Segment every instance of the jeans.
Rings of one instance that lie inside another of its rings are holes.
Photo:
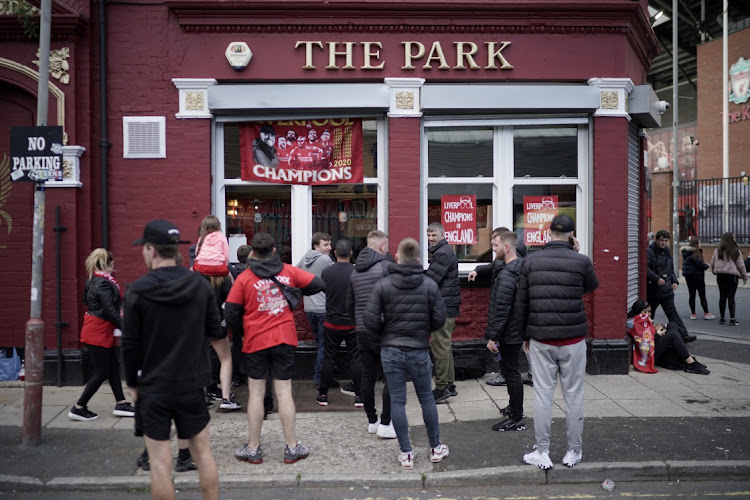
[[[509,397],[510,417],[516,420],[523,418],[523,386],[520,369],[520,355],[522,344],[501,344],[499,346],[500,353],[502,357],[500,364],[501,373],[506,380]]]
[[[375,386],[381,366],[381,347],[369,339],[369,334],[358,332],[357,335],[360,361],[361,365],[361,396],[369,423],[374,423],[378,421],[377,411],[375,404]],[[389,389],[389,384],[386,377],[382,395],[382,401],[383,407],[380,419],[381,424],[386,425],[390,424],[391,420],[391,401]]]
[[[94,374],[87,384],[77,403],[79,406],[86,406],[90,399],[97,391],[105,380],[108,380],[116,401],[121,401],[125,399],[123,394],[120,376],[119,359],[119,346],[114,346],[109,348],[86,344],[88,353],[92,361],[94,368]]]
[[[327,394],[330,382],[333,376],[336,358],[342,340],[345,342],[349,359],[351,375],[353,382],[355,395],[361,396],[361,369],[357,339],[353,326],[350,330],[338,330],[325,327],[324,331],[325,341],[325,354],[324,361],[321,372],[321,380],[319,386],[319,392],[322,394]]]
[[[323,361],[325,356],[324,327],[325,313],[306,313],[309,322],[317,345],[317,349],[313,380],[317,387],[320,385],[320,380]]]
[[[706,291],[704,278],[695,278],[686,276],[685,277],[689,292],[689,305],[691,310],[691,314],[696,314],[696,291],[699,296],[701,305],[705,314],[709,313],[706,297]]]
[[[398,439],[401,452],[412,452],[412,447],[409,437],[409,426],[405,409],[407,376],[411,377],[415,389],[422,409],[423,420],[425,425],[429,442],[431,448],[439,447],[440,441],[437,407],[432,392],[431,376],[433,367],[428,349],[408,350],[403,350],[396,347],[382,347],[381,351],[383,370],[390,386],[392,421]]]

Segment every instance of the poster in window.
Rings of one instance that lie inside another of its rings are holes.
[[[241,180],[256,181],[286,184],[319,185],[363,182],[362,123],[360,119],[343,118],[339,119],[276,121],[245,123],[239,126],[241,162]]]
[[[441,218],[442,224],[445,230],[445,238],[449,244],[464,245],[472,245],[476,243],[477,216],[476,199],[476,195],[443,195],[441,198]]]
[[[524,243],[528,246],[540,246],[544,245],[550,241],[550,230],[551,222],[557,214],[559,205],[557,195],[549,195],[545,196],[523,196],[524,216]]]

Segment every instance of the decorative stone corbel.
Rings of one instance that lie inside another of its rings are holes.
[[[59,181],[50,180],[45,182],[45,187],[53,188],[66,187],[82,187],[80,180],[80,158],[85,151],[85,147],[74,145],[69,146],[63,146],[63,179]]]
[[[420,90],[426,79],[418,78],[385,78],[384,83],[390,87],[390,106],[388,114],[389,117],[421,117]]]
[[[588,80],[588,84],[599,88],[601,95],[601,100],[599,109],[593,115],[597,117],[601,116],[622,117],[629,119],[631,118],[628,112],[628,107],[629,95],[635,86],[629,78],[593,78]]]
[[[179,119],[202,118],[213,118],[208,108],[207,90],[209,86],[217,84],[217,80],[213,79],[207,79],[175,78],[171,80],[179,91],[179,111],[175,116]]]

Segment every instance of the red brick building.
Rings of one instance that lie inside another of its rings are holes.
[[[477,346],[486,322],[488,283],[469,284],[464,277],[487,253],[491,228],[504,225],[524,234],[524,196],[555,199],[555,209],[574,216],[583,253],[591,257],[602,285],[587,302],[591,328],[589,373],[613,373],[627,371],[628,348],[624,337],[627,306],[645,285],[640,274],[644,145],[638,129],[658,125],[644,75],[657,49],[644,1],[606,0],[595,2],[544,0],[525,2],[414,0],[383,2],[284,0],[225,3],[201,0],[107,4],[54,0],[52,47],[54,71],[50,81],[50,125],[63,125],[67,136],[66,156],[69,168],[62,183],[48,182],[43,299],[47,349],[56,349],[55,207],[61,210],[62,309],[62,348],[74,359],[83,312],[80,297],[85,279],[83,261],[92,249],[104,245],[114,251],[119,281],[127,284],[144,272],[140,250],[131,246],[150,218],[169,218],[192,240],[204,215],[217,214],[233,248],[261,230],[275,235],[283,258],[296,264],[315,230],[352,239],[358,252],[369,230],[376,228],[389,232],[392,252],[404,236],[416,237],[423,246],[423,262],[427,262],[425,227],[440,218],[441,195],[477,196],[476,244],[456,245],[463,285],[463,304],[454,339]],[[311,186],[250,181],[241,172],[251,153],[240,137],[248,127],[270,124],[278,140],[286,129],[315,128],[317,134],[348,120],[361,125],[362,182]],[[29,298],[32,185],[7,183],[0,184],[2,288],[0,346],[22,346]],[[4,35],[0,48],[0,116],[12,118],[0,122],[0,161],[8,152],[8,127],[35,124],[36,44],[27,40],[16,15],[0,15]],[[95,23],[105,5],[105,32]],[[301,339],[307,341],[303,319],[299,322]],[[107,51],[99,53],[102,35]]]

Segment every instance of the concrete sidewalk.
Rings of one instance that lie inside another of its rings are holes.
[[[222,485],[289,486],[311,487],[334,486],[426,487],[439,485],[574,482],[612,480],[745,479],[750,476],[750,362],[724,361],[701,357],[711,370],[709,377],[662,369],[656,374],[647,375],[634,371],[622,376],[587,376],[585,399],[584,461],[572,470],[559,464],[565,450],[564,405],[559,387],[556,392],[551,453],[556,468],[548,472],[523,464],[522,457],[533,445],[533,389],[525,385],[526,432],[496,433],[490,429],[508,400],[506,388],[487,386],[486,377],[457,383],[458,396],[438,406],[442,440],[451,447],[451,455],[438,465],[429,463],[427,438],[421,423],[421,411],[411,385],[407,408],[416,455],[415,471],[404,471],[397,462],[398,446],[396,440],[383,440],[367,433],[365,412],[353,409],[353,398],[331,390],[329,407],[319,409],[308,403],[316,394],[310,381],[294,382],[298,408],[313,409],[297,413],[297,436],[312,450],[309,458],[291,466],[283,464],[283,438],[277,413],[271,414],[263,427],[264,464],[252,465],[233,459],[233,451],[247,441],[247,423],[244,411],[231,413],[212,412],[211,441]],[[149,487],[149,473],[138,470],[134,462],[144,446],[132,433],[133,419],[112,417],[113,397],[107,386],[103,386],[88,405],[101,418],[86,423],[68,420],[68,411],[83,387],[44,387],[42,444],[35,447],[21,447],[23,392],[21,383],[0,384],[0,437],[5,451],[0,455],[0,490],[17,489],[128,489]],[[197,488],[197,472],[175,474],[178,488]],[[239,400],[245,402],[246,388],[238,390]],[[734,340],[738,346],[747,347],[750,341]]]

